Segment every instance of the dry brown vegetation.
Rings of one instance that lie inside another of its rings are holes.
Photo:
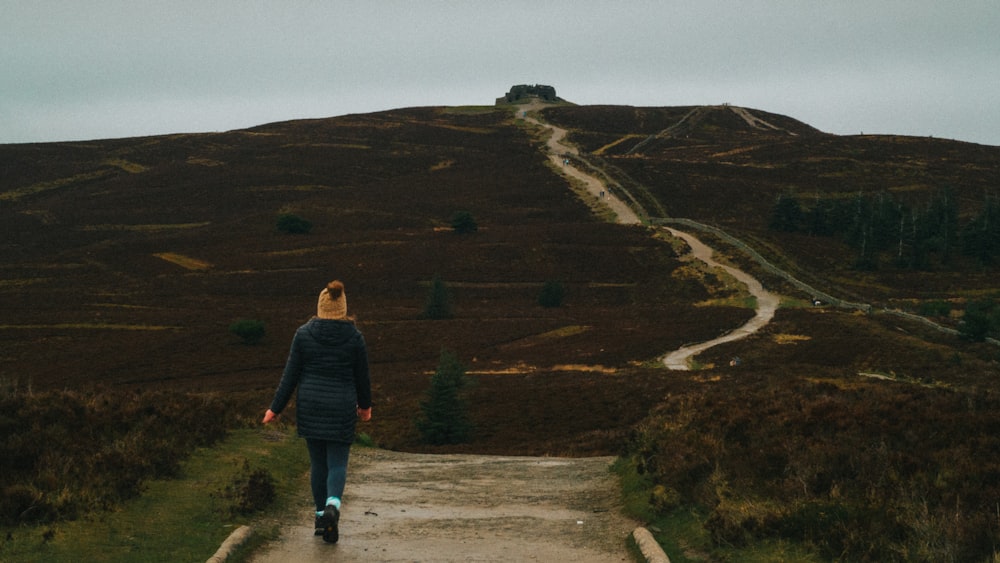
[[[824,286],[865,302],[883,304],[900,297],[925,298],[968,296],[994,287],[993,271],[956,255],[954,262],[929,274],[886,267],[862,274],[854,269],[854,250],[835,238],[773,232],[767,225],[777,197],[791,193],[806,205],[822,201],[848,201],[856,197],[872,198],[884,193],[916,210],[929,204],[937,191],[951,189],[961,218],[968,221],[993,198],[1000,183],[999,147],[928,138],[892,136],[840,136],[825,134],[786,117],[758,111],[753,113],[781,130],[753,128],[727,106],[704,108],[640,108],[588,106],[545,110],[546,119],[577,132],[569,137],[588,150],[596,150],[629,136],[633,139],[604,149],[595,161],[616,172],[616,179],[632,191],[652,216],[689,218],[714,225],[752,244],[770,259],[823,281]],[[687,116],[683,128],[670,127]]]
[[[0,146],[0,217],[6,233],[0,244],[0,376],[11,388],[129,396],[136,392],[226,393],[245,411],[233,419],[252,420],[270,401],[293,330],[313,313],[317,291],[331,278],[345,280],[350,308],[370,346],[376,400],[372,439],[392,449],[550,455],[626,454],[680,501],[699,505],[716,540],[733,544],[776,535],[811,544],[833,559],[981,560],[991,555],[1000,536],[995,479],[997,347],[964,342],[916,323],[825,308],[783,308],[763,333],[704,353],[701,372],[668,372],[652,360],[682,344],[711,338],[746,321],[752,313],[713,293],[721,284],[688,275],[670,244],[643,228],[601,223],[547,164],[536,137],[507,110],[422,108],[261,126],[246,131],[85,142]],[[966,215],[1000,182],[1000,149],[944,140],[826,135],[784,116],[753,112],[781,130],[755,128],[728,108],[559,107],[545,110],[544,118],[572,130],[570,138],[635,195],[649,214],[691,218],[720,226],[832,292],[878,304],[989,295],[996,272],[960,262],[947,272],[852,271],[847,248],[838,240],[770,232],[766,219],[776,196],[790,189],[808,197],[837,198],[880,188],[916,201],[946,182],[959,194]],[[475,436],[467,445],[423,446],[412,423],[442,348],[453,350],[475,382],[467,394]],[[453,291],[453,319],[421,319],[423,303],[435,275]],[[256,346],[245,346],[226,329],[234,320],[264,320],[268,335]],[[536,301],[543,284],[555,279],[568,290],[562,307],[543,308]],[[308,235],[284,235],[274,222],[288,212],[313,223]],[[447,222],[460,209],[476,218],[478,232],[457,236]],[[43,430],[3,421],[4,445]],[[794,299],[809,298],[768,280]],[[44,494],[47,483],[23,483]]]
[[[90,388],[86,391],[54,390],[41,392],[5,385],[0,396],[0,449],[0,468],[4,476],[0,498],[0,528],[72,519],[92,511],[113,509],[122,502],[141,494],[148,479],[174,477],[194,447],[214,444],[241,420],[245,406],[216,394],[189,394],[165,390],[128,393],[119,390]]]

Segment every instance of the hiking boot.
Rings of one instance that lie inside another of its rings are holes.
[[[322,534],[323,540],[329,543],[336,543],[339,539],[339,532],[338,528],[340,512],[334,505],[331,504],[326,506],[323,514],[318,521],[322,528]]]
[[[315,531],[314,536],[320,536],[324,534],[324,528],[322,522],[322,518],[319,516],[315,516]]]

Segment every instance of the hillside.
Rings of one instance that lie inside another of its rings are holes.
[[[291,332],[313,312],[316,288],[332,277],[347,283],[352,310],[371,345],[380,396],[388,407],[382,417],[408,418],[442,347],[454,350],[481,379],[482,397],[509,394],[518,408],[548,410],[550,398],[571,389],[583,398],[591,384],[597,396],[562,405],[570,422],[576,409],[596,419],[553,429],[550,441],[565,443],[561,431],[586,434],[604,423],[616,428],[640,419],[666,384],[658,376],[607,385],[603,371],[642,370],[644,363],[687,342],[706,340],[748,319],[752,312],[716,299],[714,307],[700,305],[722,287],[682,268],[672,247],[643,228],[602,223],[546,164],[536,138],[507,110],[491,108],[415,108],[381,113],[278,123],[232,132],[84,142],[0,146],[0,218],[4,225],[0,376],[42,388],[105,385],[259,392],[262,403],[281,370]],[[854,273],[832,258],[849,253],[837,240],[769,232],[766,221],[775,197],[787,190],[829,199],[880,186],[915,198],[946,181],[971,205],[1000,180],[1000,149],[932,139],[832,136],[786,117],[728,107],[648,108],[559,106],[544,110],[545,119],[566,127],[586,157],[607,166],[652,216],[686,217],[720,226],[831,289],[883,300],[913,296],[917,288],[935,299],[983,293],[992,271]],[[419,319],[430,280],[439,275],[454,292],[455,318],[439,322]],[[229,324],[244,317],[265,321],[268,335],[259,346],[245,346],[226,331]],[[879,364],[863,357],[864,344],[832,349],[818,337],[830,364]],[[565,306],[549,310],[535,304],[541,286],[554,279],[569,290]],[[279,233],[276,218],[292,212],[314,223],[310,235]],[[481,228],[469,237],[450,232],[448,219],[458,210],[470,211]],[[778,321],[809,313],[780,311]]]
[[[607,392],[601,367],[619,368],[694,338],[706,339],[749,314],[740,308],[694,306],[709,295],[697,280],[672,277],[678,263],[670,246],[640,229],[600,223],[547,167],[528,130],[515,126],[510,111],[427,109],[267,125],[230,133],[0,147],[6,167],[0,199],[5,228],[0,373],[37,389],[101,385],[255,392],[264,406],[279,376],[293,329],[314,313],[317,290],[332,277],[346,281],[351,309],[370,344],[382,422],[409,420],[442,348],[450,349],[484,378],[477,392],[505,398],[525,409],[543,409],[550,396],[593,384],[596,395],[571,404],[550,438],[568,452],[576,448],[564,433],[591,433],[596,421],[637,421],[655,400],[643,381]],[[432,277],[440,276],[453,291],[455,319],[434,322],[419,319]],[[241,317],[264,320],[268,337],[250,348],[228,333],[227,326]],[[542,285],[551,279],[563,283],[568,293],[565,306],[548,310],[535,304]],[[314,223],[309,235],[287,235],[276,230],[279,213],[295,213]],[[452,213],[469,210],[481,227],[473,236],[458,236],[448,226]],[[496,407],[497,426],[507,418],[506,410]],[[575,408],[594,417],[585,421],[571,414]],[[632,406],[625,397],[644,396]],[[407,437],[386,437],[389,445]]]
[[[785,116],[723,105],[673,108],[584,107],[548,109],[545,118],[574,131],[569,138],[591,154],[596,164],[614,172],[615,179],[636,196],[650,216],[690,218],[714,225],[746,241],[775,261],[849,297],[885,305],[896,299],[944,299],[978,294],[993,287],[993,265],[952,253],[950,264],[942,265],[938,256],[907,272],[891,264],[897,239],[888,240],[886,251],[874,267],[860,273],[854,265],[859,250],[844,243],[843,238],[816,234],[805,226],[794,233],[775,232],[768,224],[778,197],[792,196],[802,204],[804,214],[826,204],[880,201],[914,215],[933,205],[939,193],[950,194],[958,222],[967,223],[996,198],[996,190],[1000,183],[1000,147],[929,138],[866,135],[840,136],[825,134]],[[840,216],[826,220],[844,223],[853,218]]]
[[[443,346],[454,350],[477,372],[543,372],[556,378],[641,363],[684,343],[712,337],[750,315],[739,308],[693,306],[710,295],[697,278],[680,274],[673,250],[644,229],[604,224],[547,168],[529,129],[516,125],[510,112],[493,108],[419,108],[371,114],[270,124],[241,131],[84,142],[0,146],[0,218],[4,225],[0,374],[41,387],[87,384],[180,385],[194,389],[266,389],[274,384],[292,330],[312,313],[315,289],[329,278],[343,278],[351,294],[351,309],[369,339],[384,392],[419,389]],[[684,217],[718,225],[828,289],[878,300],[963,297],[990,288],[995,271],[965,264],[946,272],[886,270],[860,273],[849,268],[849,249],[837,239],[769,231],[766,223],[776,197],[788,190],[808,198],[838,199],[857,192],[884,190],[917,200],[944,183],[953,187],[966,214],[1000,182],[1000,148],[933,139],[830,136],[785,116],[728,107],[654,108],[559,106],[544,110],[545,119],[571,129],[570,141],[617,176],[651,216]],[[418,320],[429,281],[439,275],[455,292],[456,316],[447,322]],[[240,317],[265,320],[269,334],[260,346],[244,347],[226,331]],[[565,308],[545,309],[534,304],[540,286],[551,279],[564,283],[570,292]],[[309,235],[284,235],[274,226],[280,213],[296,213],[315,224]],[[474,236],[457,236],[446,227],[457,210],[470,210],[482,228]],[[579,370],[553,370],[571,363]]]
[[[920,322],[880,313],[886,307],[930,314],[944,327],[966,327],[971,304],[994,300],[997,262],[988,246],[1000,169],[1000,148],[943,140],[885,136],[834,137],[785,116],[730,106],[655,108],[553,106],[538,112],[543,120],[567,129],[580,154],[573,162],[605,173],[612,189],[651,221],[681,217],[721,228],[788,272],[839,298],[872,304],[872,314],[820,305],[719,239],[710,242],[785,298],[772,321],[756,335],[703,352],[693,372],[668,372],[654,360],[686,343],[708,340],[735,328],[754,315],[747,295],[718,272],[704,272],[683,259],[685,246],[655,227],[613,225],[549,166],[539,132],[506,108],[421,108],[271,124],[227,133],[0,146],[0,258],[0,381],[5,389],[123,391],[166,389],[209,393],[242,400],[248,419],[264,408],[279,377],[293,330],[314,312],[317,289],[334,277],[346,282],[349,306],[370,346],[376,405],[370,435],[383,447],[407,451],[550,455],[621,455],[655,488],[651,508],[662,515],[683,504],[702,512],[701,524],[716,544],[734,545],[774,537],[807,543],[826,556],[866,560],[980,560],[993,549],[997,479],[997,346],[989,341],[963,339]],[[429,447],[420,443],[412,424],[442,348],[456,352],[475,382],[467,395],[476,435],[469,444]],[[440,321],[421,316],[433,279],[444,280],[452,293],[454,317]],[[258,345],[246,345],[227,330],[239,318],[264,321],[268,333]],[[539,306],[540,288],[552,280],[568,290],[562,307]],[[309,234],[286,234],[276,226],[282,214],[294,214],[313,224]],[[459,236],[449,225],[458,210],[472,214],[479,231]],[[996,336],[996,307],[978,316]]]

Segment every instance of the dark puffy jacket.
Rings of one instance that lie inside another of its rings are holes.
[[[366,344],[360,331],[349,321],[314,318],[296,330],[283,374],[270,408],[274,413],[281,413],[297,386],[297,420],[298,434],[303,437],[349,443],[354,441],[358,407],[371,408],[371,389]]]

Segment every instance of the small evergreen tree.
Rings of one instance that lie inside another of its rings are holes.
[[[538,302],[542,307],[553,308],[561,306],[565,295],[565,288],[559,281],[548,281],[543,286],[538,297]]]
[[[438,367],[432,378],[425,400],[420,403],[421,414],[416,423],[417,428],[426,443],[436,445],[461,443],[467,441],[471,434],[472,428],[467,416],[467,408],[460,392],[467,386],[466,370],[453,352],[442,350]]]
[[[423,318],[432,319],[446,319],[452,317],[451,294],[445,282],[440,277],[436,275],[432,281],[423,313]]]
[[[466,211],[458,211],[451,217],[451,225],[455,233],[462,234],[470,234],[476,232],[478,229],[478,224],[470,212]]]

